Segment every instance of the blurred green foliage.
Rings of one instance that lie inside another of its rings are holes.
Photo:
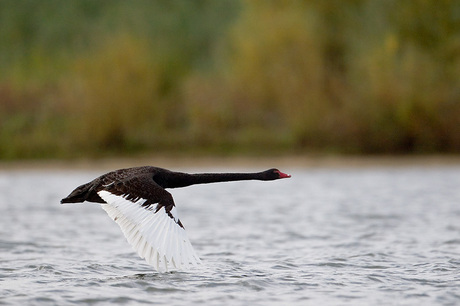
[[[289,153],[306,152],[393,153],[460,152],[460,2],[455,0],[369,0],[242,1],[228,0],[179,1],[5,0],[0,2],[0,158],[6,159],[137,153],[142,152],[228,152]]]

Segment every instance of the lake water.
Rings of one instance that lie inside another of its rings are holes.
[[[269,182],[255,181],[211,184],[172,190],[183,223],[203,265],[186,272],[156,273],[132,251],[118,227],[97,204],[60,205],[59,201],[77,186],[103,173],[79,171],[0,171],[0,305],[95,305],[116,304],[131,305],[144,304],[167,305],[460,305],[460,166],[440,167],[404,167],[281,169],[293,175],[291,179]]]

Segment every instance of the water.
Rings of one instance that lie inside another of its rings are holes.
[[[102,305],[106,304],[209,305],[460,305],[460,166],[448,167],[408,168],[291,169],[292,179],[269,182],[240,182],[195,186],[172,190],[181,218],[192,242],[204,265],[191,271],[159,274],[153,270],[131,250],[118,227],[97,204],[60,205],[58,201],[78,185],[91,179],[102,172],[62,171],[0,171],[0,304],[23,305]]]

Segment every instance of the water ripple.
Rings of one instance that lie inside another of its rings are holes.
[[[58,204],[64,190],[69,190],[92,177],[94,173],[40,172],[0,173],[0,305],[102,305],[111,304],[134,305],[144,304],[167,305],[411,305],[460,305],[460,228],[458,224],[460,191],[452,187],[460,185],[460,167],[424,169],[317,169],[313,171],[294,170],[293,178],[277,184],[237,183],[200,186],[172,191],[191,240],[204,264],[188,272],[156,273],[130,249],[116,226],[97,205],[62,206]],[[14,194],[20,195],[18,201],[12,200]],[[20,186],[29,186],[26,193]]]

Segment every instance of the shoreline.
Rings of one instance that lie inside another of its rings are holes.
[[[392,156],[325,156],[294,155],[286,156],[263,157],[247,156],[231,156],[227,157],[217,156],[177,157],[165,156],[119,157],[84,159],[38,160],[0,161],[0,171],[27,170],[109,170],[146,165],[151,165],[171,169],[210,168],[230,169],[235,168],[269,168],[273,167],[293,169],[298,168],[359,168],[382,167],[425,167],[448,166],[460,166],[460,155]]]

